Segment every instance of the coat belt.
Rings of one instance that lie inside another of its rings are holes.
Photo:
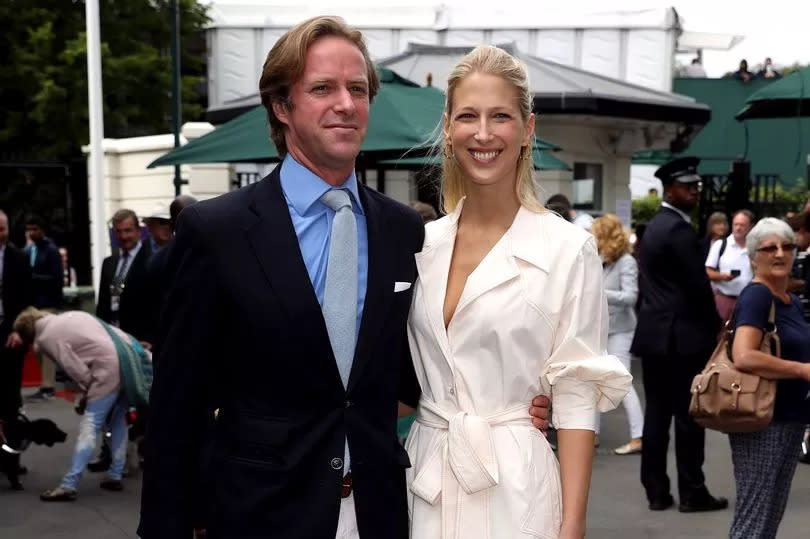
[[[460,539],[472,536],[489,538],[489,489],[499,483],[498,464],[491,429],[497,426],[513,425],[532,426],[526,404],[516,405],[497,413],[483,417],[445,408],[423,397],[420,401],[416,421],[425,426],[440,430],[424,459],[417,463],[414,480],[410,487],[412,492],[431,505],[435,505],[441,497],[442,521],[442,539]]]

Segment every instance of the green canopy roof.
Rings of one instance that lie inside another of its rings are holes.
[[[535,170],[572,170],[566,163],[549,153],[549,151],[559,149],[544,141],[536,139],[533,150],[533,160]],[[438,155],[433,154],[424,156],[403,157],[399,159],[391,159],[379,161],[379,164],[389,166],[396,168],[411,169],[418,169],[430,166],[441,166],[441,161]]]
[[[805,117],[810,117],[810,67],[806,67],[784,78],[771,83],[751,95],[746,101],[746,105],[736,116],[737,120],[770,118]]]
[[[418,155],[423,156],[432,143],[444,109],[444,94],[434,87],[421,87],[385,68],[379,68],[381,83],[380,90],[370,107],[368,130],[361,149],[367,163],[378,160],[395,158],[409,151],[417,150]],[[264,107],[257,107],[219,126],[216,130],[167,153],[150,163],[149,168],[160,166],[195,163],[238,162],[270,162],[279,160],[278,153],[269,136],[269,127]],[[543,142],[543,149],[560,149],[554,145]]]

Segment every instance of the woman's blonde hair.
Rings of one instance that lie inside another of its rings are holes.
[[[598,251],[603,260],[608,263],[612,263],[616,261],[625,254],[629,253],[631,247],[628,235],[621,221],[617,215],[613,214],[605,214],[594,221],[592,225],[591,230],[596,240]]]
[[[19,334],[24,344],[29,345],[33,343],[35,336],[35,323],[42,318],[51,313],[40,310],[34,307],[27,307],[18,315],[13,324],[13,331]]]
[[[448,78],[444,113],[448,121],[452,117],[454,93],[460,83],[473,73],[481,73],[500,77],[514,87],[518,94],[518,108],[524,125],[528,122],[532,111],[532,100],[526,68],[521,61],[499,48],[488,45],[481,45],[472,50],[455,65]],[[463,173],[454,156],[451,142],[445,139],[440,144],[443,156],[442,207],[445,213],[451,213],[465,195]],[[521,156],[516,165],[516,193],[521,205],[535,212],[546,212],[536,196],[533,177],[533,168],[532,147],[521,149]]]

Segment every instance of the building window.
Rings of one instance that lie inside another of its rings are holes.
[[[601,210],[602,206],[603,165],[599,163],[587,163],[575,162],[574,166],[573,189],[573,197],[572,204],[575,209],[592,210]]]

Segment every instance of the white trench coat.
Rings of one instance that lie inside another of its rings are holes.
[[[409,343],[423,395],[406,445],[413,467],[407,470],[412,539],[513,539],[523,537],[558,538],[562,514],[561,487],[557,460],[543,434],[531,426],[528,410],[533,395],[552,394],[552,422],[557,429],[594,429],[595,413],[616,408],[628,391],[632,377],[616,358],[606,354],[608,311],[602,284],[602,268],[592,235],[551,213],[538,214],[521,207],[511,227],[469,276],[447,331],[443,323],[443,305],[458,219],[462,209],[461,203],[454,213],[427,225],[424,249],[416,255],[419,277],[415,287],[408,329]]]

